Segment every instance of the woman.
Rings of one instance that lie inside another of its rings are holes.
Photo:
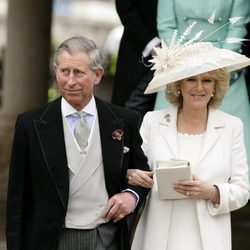
[[[202,37],[206,39],[204,41],[212,42],[215,46],[232,50],[239,53],[242,53],[242,43],[230,43],[226,42],[228,38],[244,38],[247,33],[246,26],[250,19],[250,1],[242,0],[198,0],[187,0],[158,0],[157,26],[160,38],[164,40],[166,43],[170,42],[172,36],[175,29],[177,29],[181,34],[190,22],[196,21],[197,23],[193,30],[204,30]],[[250,166],[250,135],[249,131],[250,123],[250,108],[244,72],[241,71],[235,72],[231,76],[230,87],[224,98],[220,107],[220,110],[239,117],[241,118],[244,124],[245,131],[244,135],[248,158],[248,163]],[[164,92],[159,92],[156,97],[155,110],[158,110],[169,106],[164,97]],[[230,17],[243,17],[237,23],[233,24],[228,21]],[[214,22],[208,22],[209,17],[214,13]],[[216,29],[220,30],[217,32],[213,33]]]
[[[156,160],[182,159],[190,161],[193,177],[191,181],[179,181],[174,184],[175,191],[184,194],[188,199],[160,200],[157,187],[157,179],[150,180],[150,174],[137,170],[129,170],[127,176],[130,183],[146,186],[152,186],[152,191],[138,224],[135,234],[132,249],[137,250],[188,250],[231,250],[231,239],[230,212],[244,206],[249,198],[248,169],[246,153],[244,143],[243,122],[238,118],[218,110],[228,86],[229,80],[229,72],[250,65],[250,59],[229,50],[216,48],[210,43],[203,43],[178,45],[178,40],[173,47],[168,47],[163,43],[163,47],[156,50],[156,55],[152,61],[156,70],[154,77],[147,88],[146,93],[156,92],[167,84],[166,91],[166,97],[173,107],[158,111],[148,112],[144,118],[141,129],[141,133],[143,140],[143,148],[153,172],[156,168]]]

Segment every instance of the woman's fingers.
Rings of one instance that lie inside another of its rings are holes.
[[[154,182],[153,181],[151,177],[154,175],[153,171],[144,171],[137,169],[128,169],[127,174],[128,183],[132,185],[138,185],[143,187],[150,188],[152,187]]]
[[[213,193],[213,185],[207,183],[195,176],[193,176],[193,180],[191,181],[179,181],[174,184],[174,188],[176,191],[189,196],[190,198],[201,199],[209,200],[211,197]]]

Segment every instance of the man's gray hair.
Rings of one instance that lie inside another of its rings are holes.
[[[72,37],[66,40],[59,46],[55,52],[54,59],[54,63],[57,67],[59,63],[59,58],[61,54],[65,51],[72,55],[76,53],[85,53],[89,55],[90,59],[90,64],[89,66],[92,71],[95,72],[100,68],[102,68],[102,55],[100,51],[98,50],[96,45],[94,41],[87,38],[85,37],[80,36],[76,37]]]

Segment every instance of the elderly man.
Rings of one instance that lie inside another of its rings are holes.
[[[101,64],[101,56],[94,42],[84,37],[73,37],[63,42],[56,50],[54,64],[56,77],[61,97],[42,107],[19,115],[16,124],[10,168],[7,207],[7,224],[6,233],[8,250],[64,250],[99,250],[103,249],[110,250],[130,249],[129,240],[129,224],[131,214],[137,211],[148,193],[147,189],[127,184],[126,179],[127,168],[139,167],[144,170],[148,170],[147,160],[141,149],[141,138],[137,129],[137,117],[130,111],[107,103],[97,98],[93,94],[94,86],[100,83],[104,71]]]

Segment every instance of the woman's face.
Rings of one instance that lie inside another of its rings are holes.
[[[215,87],[215,81],[209,74],[205,73],[203,74],[197,75],[195,76],[189,77],[181,81],[180,85],[180,89],[183,97],[183,107],[185,106],[196,110],[203,109],[207,108],[208,103],[214,91]]]

